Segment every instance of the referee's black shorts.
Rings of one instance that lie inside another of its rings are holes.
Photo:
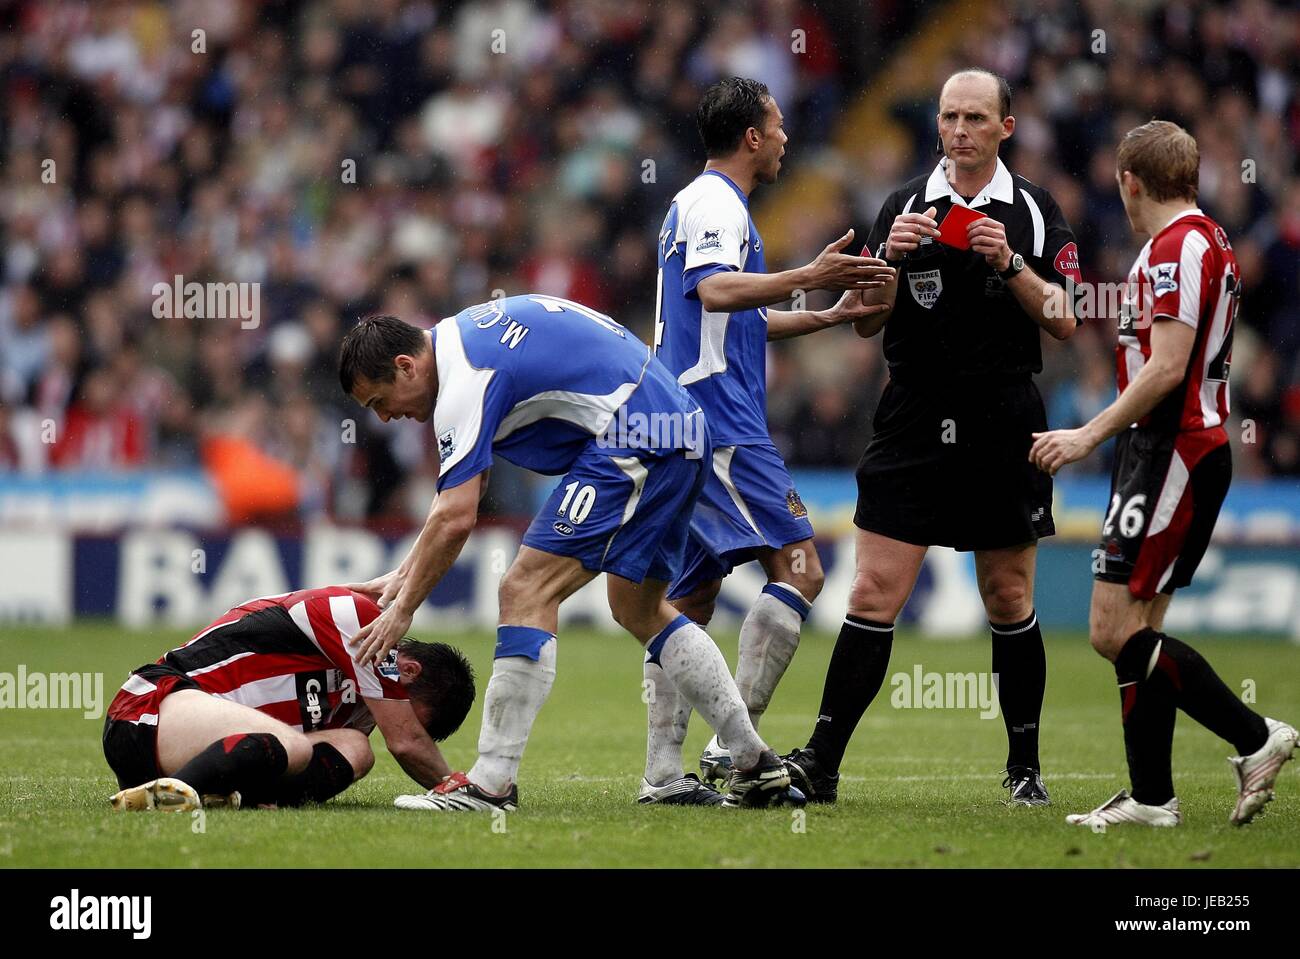
[[[1028,462],[1033,433],[1047,430],[1043,400],[1029,374],[1010,377],[956,377],[940,381],[890,377],[874,419],[874,434],[857,468],[858,500],[854,521],[859,528],[911,544],[949,546],[962,551],[996,549],[1029,543],[1054,534],[1051,477]]]

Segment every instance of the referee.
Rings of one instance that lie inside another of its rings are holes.
[[[1045,653],[1032,601],[1037,539],[1053,534],[1051,478],[1028,462],[1032,434],[1047,426],[1043,403],[1031,377],[1041,370],[1040,330],[1065,340],[1077,325],[1065,279],[1079,279],[1076,239],[1048,192],[1008,171],[997,152],[1016,127],[1006,80],[980,68],[953,73],[942,88],[937,119],[942,158],[933,171],[910,181],[884,201],[867,245],[898,271],[885,295],[893,309],[855,322],[857,332],[867,338],[884,329],[884,352],[891,374],[874,420],[874,435],[857,469],[856,565],[847,614],[830,662],[816,726],[807,746],[786,756],[793,782],[813,801],[834,802],[842,756],[861,716],[881,688],[890,658],[895,621],[914,586],[928,546],[941,545],[974,552],[978,584],[992,631],[992,665],[1009,742],[1005,785],[1013,803],[1044,806],[1050,801],[1040,775],[1038,728],[1046,675]],[[967,250],[938,242],[938,224],[958,205],[984,215],[966,226]]]

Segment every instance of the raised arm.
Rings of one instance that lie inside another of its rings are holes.
[[[371,659],[377,662],[383,659],[409,629],[415,612],[454,563],[477,522],[481,486],[486,473],[478,473],[461,484],[439,492],[422,531],[408,557],[409,563],[404,580],[397,595],[380,616],[357,633],[359,647],[354,657],[358,663]]]
[[[839,291],[866,290],[878,287],[894,276],[894,271],[882,260],[842,253],[852,241],[854,232],[851,228],[845,235],[830,244],[811,262],[801,267],[773,274],[759,274],[730,270],[715,272],[701,279],[695,288],[702,305],[709,312],[731,312],[760,308],[792,298],[796,292],[822,289]],[[805,333],[821,327],[810,322]]]
[[[769,341],[796,337],[851,321],[861,336],[870,337],[883,326],[883,320],[876,319],[891,310],[897,282],[895,277],[869,289],[845,291],[838,302],[826,311],[789,311],[769,310],[766,314]]]

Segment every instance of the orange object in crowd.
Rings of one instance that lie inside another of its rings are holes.
[[[295,512],[299,503],[299,482],[296,472],[288,465],[267,455],[246,439],[227,435],[214,435],[202,441],[201,452],[203,462],[225,506],[229,523],[236,524],[281,517]]]

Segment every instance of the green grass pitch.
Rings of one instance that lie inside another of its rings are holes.
[[[1226,824],[1234,793],[1225,744],[1181,714],[1175,744],[1175,774],[1186,822],[1177,830],[1114,829],[1101,836],[1063,823],[1064,814],[1093,807],[1127,782],[1113,673],[1076,632],[1048,634],[1049,679],[1043,729],[1044,774],[1055,804],[1043,809],[1007,808],[1000,785],[1005,741],[1001,718],[979,719],[978,709],[903,709],[891,707],[888,684],[863,721],[846,761],[838,806],[809,808],[804,819],[788,810],[738,811],[637,807],[634,799],[643,760],[644,707],[640,700],[640,656],[632,640],[573,630],[560,634],[558,680],[534,730],[520,775],[521,809],[496,832],[491,817],[426,815],[392,808],[394,794],[418,791],[373,736],[378,763],[370,776],[324,807],[280,811],[212,811],[203,817],[113,813],[105,801],[115,786],[100,749],[101,721],[70,710],[0,709],[0,867],[552,867],[557,866],[668,867],[1300,867],[1300,762],[1283,768],[1276,801],[1247,829]],[[0,632],[0,671],[103,671],[105,707],[128,670],[183,640],[182,631],[130,632],[93,622],[61,630],[10,627]],[[1234,690],[1253,680],[1261,711],[1294,722],[1300,718],[1300,647],[1241,638],[1193,640]],[[814,633],[805,640],[761,727],[766,739],[783,752],[804,741],[816,710],[832,638]],[[941,642],[904,633],[895,647],[890,673],[987,671],[989,641]],[[484,632],[444,637],[467,651],[479,673],[479,701],[491,667],[492,636]],[[479,719],[478,707],[444,749],[454,767],[465,768],[473,762]],[[689,769],[709,735],[699,716],[693,717],[686,755]],[[736,633],[714,631],[733,663]]]

